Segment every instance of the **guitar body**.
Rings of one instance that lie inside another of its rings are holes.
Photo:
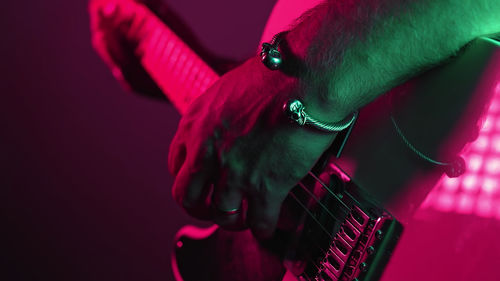
[[[330,187],[333,170],[360,198],[370,204],[360,204],[368,210],[376,206],[383,206],[380,217],[392,219],[390,234],[392,245],[376,244],[388,248],[382,256],[384,261],[370,260],[375,266],[359,279],[364,281],[381,280],[385,281],[408,280],[499,280],[494,266],[500,264],[500,243],[496,242],[500,224],[497,219],[479,218],[475,215],[433,211],[419,208],[443,175],[443,168],[423,160],[412,151],[397,132],[391,119],[391,115],[411,144],[434,159],[452,159],[478,136],[482,119],[494,94],[500,87],[500,42],[490,38],[479,38],[473,42],[458,56],[447,63],[400,86],[363,108],[339,159],[326,157],[326,164],[318,166],[318,175]],[[177,281],[234,280],[238,281],[255,280],[269,281],[280,280],[299,280],[297,276],[306,269],[301,264],[317,264],[319,272],[324,272],[325,259],[312,261],[302,260],[290,254],[297,252],[289,236],[304,226],[303,214],[294,212],[293,200],[288,198],[283,206],[278,233],[270,241],[257,241],[249,231],[229,232],[214,226],[205,229],[189,226],[182,228],[176,236],[172,267]],[[197,70],[192,77],[185,73],[182,79],[176,79],[175,74],[184,73],[183,69],[174,66],[162,67],[163,60],[169,55],[162,54],[159,59],[144,53],[149,45],[170,45],[155,32],[157,44],[141,44],[136,53],[142,58],[142,64],[163,91],[181,112],[199,95],[217,79],[217,75],[189,52],[181,63]],[[285,28],[287,24],[304,10],[315,5],[319,1],[295,1],[291,12],[287,0],[278,2],[263,35],[263,41],[267,41],[269,36]],[[354,278],[317,275],[307,276],[301,275],[300,280],[353,280]],[[198,82],[188,87],[179,84],[178,80]],[[149,38],[148,32],[139,32],[144,38]],[[177,61],[184,56],[174,52]],[[117,0],[109,2],[125,3],[129,0]],[[288,12],[294,16],[278,17]],[[207,69],[202,75],[198,74],[199,69]],[[163,53],[155,49],[148,53]],[[176,37],[166,31],[170,39]],[[307,250],[311,245],[301,245]],[[181,43],[183,49],[189,49]]]
[[[172,256],[172,263],[176,280],[192,280],[203,281],[218,280],[222,281],[239,280],[243,281],[260,280],[281,280],[285,270],[281,259],[275,251],[256,241],[250,231],[237,232],[224,230],[214,226],[204,229],[191,226],[185,226],[177,233],[176,240],[175,250]]]

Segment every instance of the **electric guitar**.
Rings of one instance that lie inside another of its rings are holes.
[[[498,274],[493,270],[480,270],[500,260],[497,253],[479,259],[465,251],[457,252],[455,247],[464,242],[464,233],[443,237],[450,230],[443,227],[471,219],[418,210],[431,190],[441,178],[442,170],[418,157],[402,140],[391,120],[396,119],[407,139],[414,140],[413,145],[434,155],[454,155],[477,138],[482,119],[494,94],[500,91],[500,44],[498,36],[479,38],[472,42],[457,56],[444,65],[427,72],[396,88],[363,109],[356,124],[338,136],[334,145],[290,193],[283,206],[278,229],[274,237],[268,241],[257,241],[249,231],[229,232],[214,226],[207,228],[186,226],[178,232],[172,257],[172,267],[177,281],[234,280],[341,280],[345,281],[402,280],[497,280]],[[125,36],[136,40],[135,54],[143,68],[178,110],[182,114],[190,103],[218,79],[218,75],[157,17],[142,4],[127,0],[93,1],[90,9],[100,9],[110,17],[127,14],[131,24]],[[448,241],[456,241],[447,248],[455,249],[455,253],[448,253],[443,245]],[[495,232],[482,231],[482,238],[495,237]],[[500,247],[495,240],[489,244],[496,250]],[[500,229],[499,224],[494,224],[492,229]],[[437,265],[426,263],[433,260]]]

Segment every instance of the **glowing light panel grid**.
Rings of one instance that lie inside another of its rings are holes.
[[[421,209],[432,209],[444,212],[453,212],[467,214],[474,214],[483,217],[496,218],[500,220],[500,83],[498,83],[490,106],[488,110],[486,119],[478,137],[471,145],[470,149],[463,156],[467,164],[467,172],[463,175],[457,178],[449,178],[445,175],[429,194],[421,206]]]

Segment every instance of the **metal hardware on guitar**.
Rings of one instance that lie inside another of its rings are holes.
[[[308,261],[300,268],[295,268],[295,274],[299,276],[299,280],[340,280],[350,281],[355,280],[378,280],[386,265],[403,229],[402,225],[388,212],[371,201],[369,197],[358,187],[334,163],[330,162],[321,174],[317,176],[312,172],[303,180],[304,184],[310,184],[315,187],[311,192],[303,185],[295,190],[291,195],[298,203],[304,207],[307,213],[303,220],[303,226],[297,236],[296,241],[292,242],[294,250],[288,258]]]

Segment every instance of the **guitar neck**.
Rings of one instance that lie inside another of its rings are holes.
[[[137,56],[140,60],[142,65],[146,71],[181,114],[183,114],[190,103],[208,89],[219,77],[217,73],[209,66],[170,29],[155,15],[146,7],[139,3],[128,1],[119,1],[119,5],[123,6],[134,14],[134,19],[126,35],[129,39],[133,39],[139,43],[135,51]]]

